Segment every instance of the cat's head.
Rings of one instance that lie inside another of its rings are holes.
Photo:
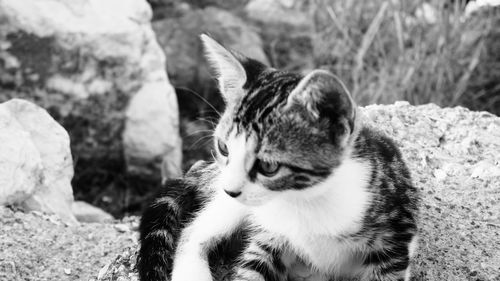
[[[206,35],[201,35],[207,57],[216,73],[220,90],[226,103],[226,108],[214,132],[216,159],[221,171],[215,182],[218,187],[224,189],[228,195],[247,205],[261,205],[284,193],[309,193],[339,167],[349,151],[354,138],[356,114],[356,107],[344,84],[331,73],[323,70],[315,70],[306,75],[278,70],[266,66],[259,62],[229,51]]]

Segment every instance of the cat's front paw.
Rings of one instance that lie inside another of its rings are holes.
[[[208,266],[205,262],[192,261],[191,263],[185,263],[174,266],[172,273],[171,281],[212,281],[212,276],[210,270]]]

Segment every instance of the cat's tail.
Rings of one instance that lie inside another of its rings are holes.
[[[165,280],[169,280],[173,265],[173,259],[175,254],[176,246],[181,231],[184,226],[200,208],[203,201],[196,186],[193,186],[190,182],[183,179],[168,180],[159,194],[147,208],[143,213],[140,224],[140,248],[137,259],[137,267],[141,281]]]

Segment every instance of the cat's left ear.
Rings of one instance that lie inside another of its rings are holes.
[[[243,87],[247,80],[246,72],[241,62],[237,57],[238,55],[233,53],[225,48],[209,36],[202,34],[201,37],[207,58],[212,68],[216,73],[219,85],[219,88],[227,104],[228,103],[235,99],[239,92],[241,92]]]
[[[339,127],[336,129],[348,130],[344,133],[352,133],[354,130],[357,108],[355,103],[343,82],[337,77],[328,71],[322,70],[314,70],[303,78],[296,87],[290,94],[287,102],[289,106],[300,105],[312,119],[328,118],[334,126]]]

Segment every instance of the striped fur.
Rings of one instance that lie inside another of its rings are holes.
[[[400,152],[392,140],[362,123],[355,105],[347,90],[340,80],[328,72],[318,70],[304,76],[268,68],[258,62],[231,53],[208,37],[203,37],[207,52],[216,71],[227,106],[214,132],[215,162],[196,164],[182,180],[167,181],[165,192],[159,195],[144,214],[141,223],[141,247],[138,260],[138,268],[142,281],[159,280],[186,281],[198,280],[205,281],[213,280],[211,269],[221,257],[232,265],[232,280],[263,281],[306,280],[377,280],[382,281],[409,280],[411,259],[417,243],[417,218],[419,198]]]

